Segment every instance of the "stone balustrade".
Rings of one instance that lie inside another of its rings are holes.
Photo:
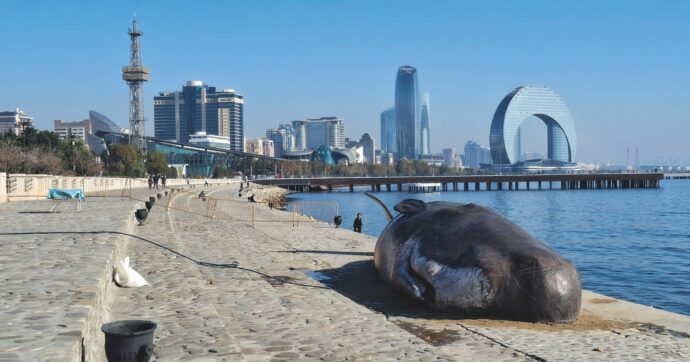
[[[87,197],[92,196],[118,196],[118,191],[123,191],[130,188],[136,188],[147,187],[147,179],[143,178],[109,177],[88,177],[27,174],[11,174],[7,175],[3,173],[0,178],[0,203],[7,202],[46,199],[50,188],[67,188],[71,189],[78,188],[82,189]],[[202,185],[208,182],[216,185],[240,182],[240,179],[191,179],[178,178],[166,180],[166,186],[170,187],[190,185]]]

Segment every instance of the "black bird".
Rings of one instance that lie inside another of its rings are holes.
[[[156,197],[152,196],[150,196],[149,199],[152,203],[155,203],[156,199]]]
[[[148,214],[148,210],[144,208],[142,209],[137,209],[135,212],[135,217],[137,221],[138,221],[140,225],[144,225],[143,224],[146,219]]]
[[[157,197],[158,201],[159,200],[162,198],[162,194],[158,193],[156,197]]]
[[[147,210],[147,212],[151,210],[151,209],[155,203],[155,202],[150,201],[146,201],[145,204],[145,206]]]
[[[342,217],[340,215],[336,215],[333,220],[336,227],[337,228],[341,225],[342,221]]]
[[[166,197],[168,195],[168,191],[166,191],[164,193]]]

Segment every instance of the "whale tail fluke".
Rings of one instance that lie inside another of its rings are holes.
[[[392,221],[393,220],[393,216],[392,215],[387,207],[382,201],[372,194],[368,192],[367,192],[364,194],[372,199],[381,206],[384,210],[385,211],[388,222]]]

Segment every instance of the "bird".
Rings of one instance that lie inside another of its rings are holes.
[[[155,203],[156,199],[156,197],[152,196],[150,196],[149,199],[152,203]]]
[[[168,195],[168,191],[166,191],[164,193],[166,197]]]
[[[147,210],[147,212],[149,212],[155,203],[150,201],[146,201],[145,204],[145,206]]]
[[[143,224],[146,219],[148,214],[148,210],[145,208],[141,209],[137,209],[135,212],[135,217],[137,221],[138,221],[140,225],[144,225]]]
[[[162,198],[162,194],[158,193],[156,197],[157,197],[158,201],[159,200]]]
[[[340,215],[336,215],[333,220],[336,227],[337,228],[339,227],[342,222],[342,217]]]

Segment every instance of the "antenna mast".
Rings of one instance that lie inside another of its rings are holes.
[[[129,108],[129,117],[130,127],[129,144],[137,147],[142,154],[144,154],[146,145],[143,139],[145,135],[145,124],[143,87],[143,83],[149,80],[149,68],[142,66],[140,37],[144,34],[137,29],[137,21],[135,17],[132,22],[132,28],[130,28],[128,33],[131,39],[130,60],[130,64],[122,68],[123,78],[130,87]]]

